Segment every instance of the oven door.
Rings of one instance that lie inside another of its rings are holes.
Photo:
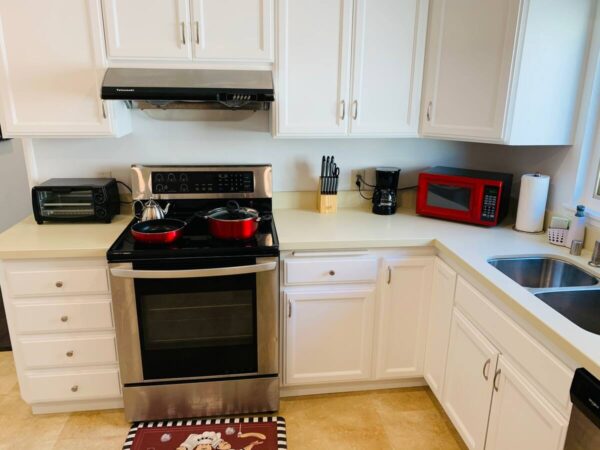
[[[237,257],[158,261],[148,261],[110,265],[116,331],[122,380],[124,384],[160,382],[187,379],[207,379],[270,375],[278,374],[278,257]]]
[[[461,177],[430,177],[422,175],[419,181],[418,199],[417,202],[418,208],[417,213],[441,218],[449,220],[453,220],[471,223],[480,223],[481,184]]]

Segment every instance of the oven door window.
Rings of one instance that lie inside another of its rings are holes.
[[[428,207],[439,208],[462,212],[468,212],[470,211],[472,188],[463,186],[429,183],[427,187],[427,198],[426,202]]]
[[[94,215],[93,194],[91,190],[72,190],[68,191],[37,191],[38,200],[40,207],[40,212],[43,217],[54,218],[69,218],[88,217]]]
[[[158,379],[196,377],[256,373],[258,369],[256,298],[256,273],[232,276],[176,279],[135,279],[135,285],[144,379]]]

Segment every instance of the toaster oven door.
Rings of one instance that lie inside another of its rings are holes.
[[[54,189],[52,190],[35,190],[34,194],[39,216],[43,220],[55,220],[68,219],[72,220],[89,218],[94,216],[94,210],[93,191],[90,189]]]

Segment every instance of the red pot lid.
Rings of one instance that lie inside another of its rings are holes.
[[[238,203],[234,201],[229,201],[226,206],[214,209],[207,213],[207,217],[217,220],[228,221],[240,221],[256,219],[259,215],[258,211],[254,209],[245,207],[240,207]]]

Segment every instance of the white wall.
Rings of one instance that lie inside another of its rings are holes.
[[[135,111],[133,115],[133,133],[120,139],[73,139],[65,140],[43,139],[34,141],[35,156],[41,181],[51,177],[78,176],[88,177],[112,175],[123,181],[129,181],[129,166],[134,163],[153,164],[272,163],[274,168],[274,187],[276,191],[309,191],[315,189],[322,154],[334,154],[341,168],[341,189],[351,189],[351,170],[382,165],[392,165],[402,168],[400,185],[414,185],[419,170],[434,165],[451,165],[521,173],[538,170],[552,174],[567,154],[567,148],[508,148],[499,146],[419,139],[297,139],[272,139],[268,113],[258,113],[248,120],[239,122],[165,121],[148,118],[143,112]]]
[[[1,232],[13,225],[31,213],[31,198],[28,184],[25,164],[23,154],[19,140],[12,140],[0,142],[0,232]]]
[[[381,165],[396,165],[407,171],[416,171],[433,164],[454,162],[461,158],[465,144],[419,140],[349,140],[273,139],[270,133],[269,115],[265,112],[257,113],[249,119],[239,122],[167,121],[149,118],[143,112],[135,111],[133,115],[133,134],[117,139],[34,140],[35,156],[39,170],[38,176],[42,180],[55,176],[91,176],[106,175],[109,171],[114,176],[124,181],[129,180],[129,166],[134,163],[153,164],[272,163],[274,170],[274,190],[279,191],[307,191],[315,189],[322,154],[334,154],[342,171],[340,189],[350,189],[350,169]],[[412,183],[415,177],[405,178],[406,183]]]

